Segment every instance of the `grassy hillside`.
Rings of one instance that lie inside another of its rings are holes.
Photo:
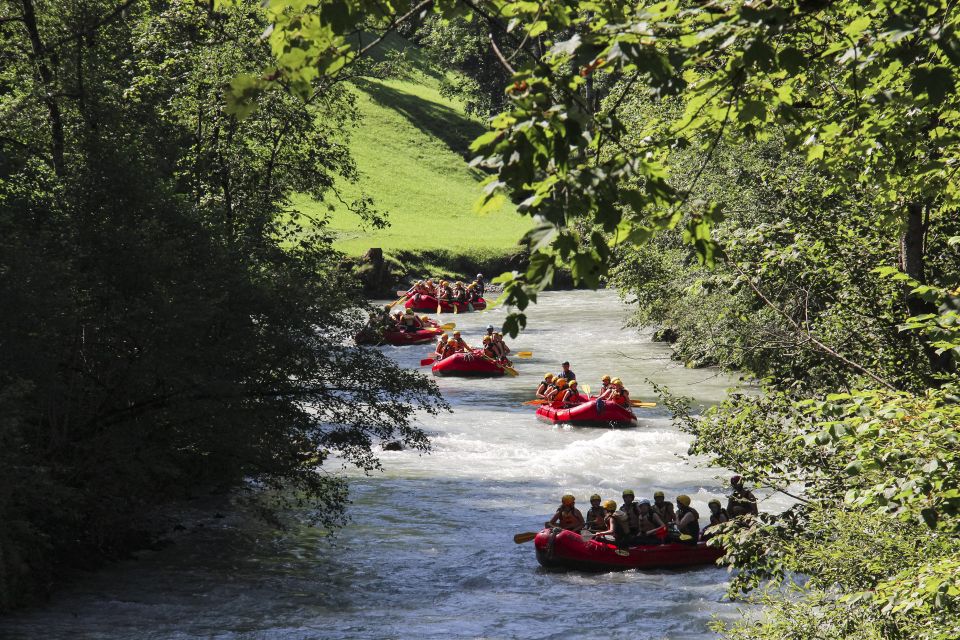
[[[453,254],[490,257],[515,253],[518,249],[517,242],[530,225],[530,219],[517,214],[511,205],[506,204],[499,210],[482,216],[473,212],[473,205],[480,193],[479,184],[484,175],[468,167],[466,158],[469,143],[484,130],[482,123],[465,115],[460,105],[442,97],[439,92],[439,79],[424,69],[416,69],[407,78],[382,81],[363,81],[357,84],[358,105],[363,117],[362,125],[352,133],[351,149],[364,176],[360,185],[341,185],[345,198],[350,200],[364,193],[374,198],[377,208],[387,213],[392,226],[381,230],[361,228],[359,219],[336,202],[329,227],[337,234],[336,246],[348,254],[359,255],[371,247],[380,247],[390,254],[427,250],[446,250]],[[327,205],[299,196],[294,204],[305,212],[320,216],[327,213]]]

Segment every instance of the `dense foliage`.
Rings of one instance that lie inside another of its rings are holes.
[[[0,610],[44,590],[58,568],[92,563],[125,551],[140,518],[155,505],[210,489],[233,488],[242,483],[280,489],[278,496],[311,502],[318,522],[337,522],[346,499],[344,482],[322,466],[332,456],[365,469],[377,468],[371,444],[387,436],[424,449],[428,441],[412,420],[416,409],[442,409],[435,386],[417,373],[401,370],[377,351],[346,347],[357,326],[361,301],[325,236],[301,225],[284,210],[286,195],[295,190],[327,198],[335,179],[355,176],[343,133],[353,115],[350,94],[334,83],[316,83],[308,102],[280,93],[269,96],[266,108],[242,121],[226,111],[224,86],[238,74],[261,68],[270,53],[259,37],[266,23],[256,2],[222,12],[194,3],[89,1],[56,4],[11,0],[0,8],[0,436]]]
[[[346,39],[358,23],[388,31],[431,10],[447,21],[466,16],[489,26],[490,50],[510,75],[505,107],[474,145],[478,165],[492,172],[482,202],[508,196],[539,225],[528,237],[532,251],[528,270],[504,276],[505,300],[518,308],[505,325],[513,333],[526,323],[522,311],[562,264],[570,266],[576,279],[594,286],[621,259],[620,282],[646,304],[643,315],[677,330],[681,355],[747,369],[765,380],[762,399],[736,396],[701,419],[679,413],[682,423],[697,436],[694,450],[764,486],[795,495],[798,504],[783,514],[762,516],[752,527],[729,527],[729,558],[740,571],[732,589],[742,595],[762,587],[767,616],[736,626],[730,635],[753,638],[953,638],[958,636],[957,459],[957,221],[959,12],[951,0],[839,2],[640,2],[464,0],[396,6],[359,0],[270,0],[274,66],[234,84],[237,109],[248,109],[265,89],[280,86],[305,94],[300,85],[315,74],[335,76],[365,54]],[[587,101],[587,84],[597,76],[614,85],[599,110]],[[677,229],[649,244],[657,231]]]

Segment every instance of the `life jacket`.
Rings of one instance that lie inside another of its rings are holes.
[[[597,527],[602,525],[605,519],[605,509],[601,506],[591,506],[586,515],[586,520],[587,525],[595,529]]]
[[[639,520],[638,527],[642,534],[661,526],[654,518],[657,517],[655,512],[651,509],[646,516],[639,514],[639,508],[638,511],[638,518]]]
[[[575,404],[578,397],[578,395],[573,389],[566,387],[555,397],[555,402],[565,405],[571,405]]]
[[[580,528],[581,524],[580,520],[576,514],[578,511],[574,506],[565,511],[562,505],[556,512],[560,516],[558,524],[562,528],[568,530],[576,530]]]
[[[672,504],[668,502],[664,501],[660,507],[657,506],[656,502],[652,503],[651,506],[652,510],[656,513],[665,524],[668,524],[676,519]]]
[[[735,489],[728,502],[728,510],[735,506],[738,506],[744,509],[751,514],[756,514],[758,509],[755,496],[749,490],[743,489]]]
[[[711,513],[710,520],[710,524],[713,525],[720,524],[724,522],[729,521],[729,516],[726,510],[722,506],[717,514]],[[723,516],[724,518],[722,521],[719,516]]]
[[[552,385],[545,381],[540,383],[534,395],[541,396],[545,396],[550,389]]]
[[[621,511],[626,514],[630,531],[635,534],[640,531],[641,521],[641,517],[639,511],[639,505],[636,501],[629,503],[624,503],[621,507]]]
[[[699,514],[695,509],[681,505],[678,510],[677,517],[677,522],[679,523],[687,513],[692,513],[694,517],[693,521],[687,524],[686,527],[681,527],[679,532],[694,536],[695,539],[699,534]]]
[[[464,350],[466,349],[466,343],[462,339],[458,338],[453,338],[448,341],[448,344],[454,352]]]
[[[488,358],[492,360],[499,360],[499,356],[490,346],[483,348],[483,355]]]
[[[620,510],[618,510],[612,514],[605,517],[605,523],[608,529],[612,518],[614,536],[618,541],[622,540],[630,536],[631,532],[627,514]]]

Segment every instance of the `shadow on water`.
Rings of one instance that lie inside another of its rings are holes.
[[[536,481],[488,483],[482,480],[406,479],[371,477],[353,483],[352,522],[333,539],[299,521],[284,533],[271,530],[251,517],[234,519],[220,528],[200,531],[153,555],[116,565],[58,594],[49,607],[0,622],[2,638],[62,638],[320,638],[479,637],[455,625],[464,622],[481,627],[491,610],[497,610],[501,637],[542,637],[563,627],[554,616],[544,615],[543,598],[551,599],[552,607],[572,606],[587,595],[598,600],[629,597],[650,614],[660,607],[686,609],[690,595],[663,591],[672,573],[629,571],[619,575],[567,572],[560,575],[539,570],[531,543],[516,546],[511,539],[516,532],[536,531],[548,515],[539,505],[503,506],[514,497],[529,492],[553,497],[557,487]],[[709,568],[684,579],[691,589],[711,588],[726,580],[723,570]],[[688,617],[687,633],[705,629]],[[410,496],[432,497],[429,508]]]
[[[484,133],[485,129],[482,124],[465,116],[454,109],[419,97],[379,82],[362,79],[356,81],[356,85],[381,107],[393,110],[405,117],[412,125],[443,141],[452,151],[465,158],[469,156],[469,146],[475,138]],[[482,175],[476,171],[477,176]]]

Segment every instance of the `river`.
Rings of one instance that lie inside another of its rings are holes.
[[[724,568],[603,574],[551,573],[538,568],[532,544],[514,545],[514,533],[539,530],[566,492],[572,492],[585,512],[590,492],[618,500],[622,489],[634,488],[639,499],[664,489],[669,499],[686,492],[703,516],[709,499],[723,496],[728,471],[700,466],[685,456],[690,438],[673,427],[664,408],[638,409],[642,425],[630,430],[559,428],[537,422],[532,409],[522,405],[545,372],[556,372],[567,358],[580,381],[596,388],[603,373],[622,377],[634,399],[654,400],[647,377],[704,406],[719,401],[735,380],[711,370],[689,370],[670,360],[668,346],[650,342],[648,334],[623,327],[630,310],[611,292],[547,292],[529,312],[528,328],[513,344],[514,351],[533,350],[533,359],[515,361],[519,378],[483,379],[444,378],[437,381],[455,411],[423,420],[434,447],[429,456],[407,451],[381,453],[384,471],[367,476],[351,471],[351,523],[332,544],[313,528],[296,526],[280,534],[235,512],[219,518],[207,513],[171,546],[75,579],[57,591],[48,605],[0,621],[0,638],[168,639],[205,638],[229,639],[530,638],[587,634],[613,638],[677,640],[710,637],[709,619],[735,617],[738,609],[723,598],[728,575]],[[505,311],[443,316],[456,321],[467,341],[474,345],[488,322],[499,325]],[[384,348],[404,366],[416,367],[431,347]],[[761,508],[777,510],[777,500],[770,499]]]

